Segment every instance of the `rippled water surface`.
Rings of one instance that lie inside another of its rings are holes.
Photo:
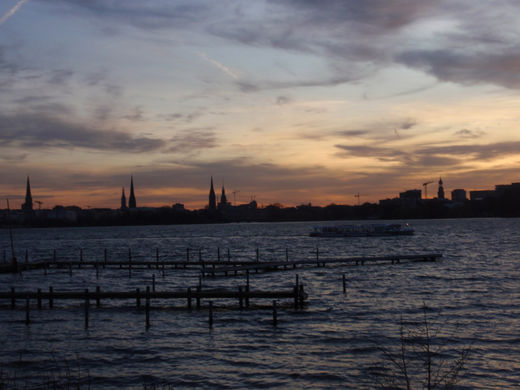
[[[105,248],[109,260],[126,260],[130,249],[132,259],[156,261],[157,250],[161,260],[184,260],[190,247],[190,259],[208,259],[217,259],[217,247],[224,262],[230,253],[231,259],[256,259],[256,247],[261,261],[285,259],[287,247],[290,259],[315,258],[318,246],[320,258],[437,252],[444,254],[438,262],[309,268],[250,275],[251,290],[283,290],[291,288],[297,274],[309,295],[306,307],[298,311],[280,301],[277,327],[273,326],[269,301],[241,312],[235,302],[215,300],[215,321],[212,330],[208,325],[207,302],[202,301],[202,310],[185,310],[185,302],[152,301],[151,328],[145,330],[145,312],[132,301],[104,301],[99,309],[91,304],[89,329],[84,329],[82,302],[57,300],[53,310],[46,303],[40,311],[31,303],[31,325],[25,325],[25,302],[19,302],[15,310],[11,310],[9,301],[0,301],[1,369],[4,381],[16,375],[19,383],[36,384],[55,376],[74,375],[90,382],[92,388],[141,388],[147,384],[189,388],[378,388],[378,379],[372,374],[373,368],[389,362],[382,350],[399,351],[401,317],[406,330],[416,331],[424,321],[424,303],[432,332],[433,347],[443,344],[446,352],[433,358],[448,365],[456,358],[455,352],[470,348],[459,388],[518,388],[520,382],[520,219],[477,219],[413,221],[416,235],[408,237],[370,238],[312,238],[307,236],[314,223],[241,224],[14,230],[16,255],[23,263],[26,249],[30,261],[51,260],[55,249],[57,260],[78,260],[82,249],[84,260],[103,260]],[[167,269],[164,275],[157,269],[132,270],[102,269],[97,279],[95,270],[82,267],[69,274],[69,269],[32,270],[19,275],[0,274],[0,290],[7,291],[13,286],[19,291],[47,290],[52,285],[56,291],[93,289],[124,291],[147,288],[154,273],[158,290],[179,290],[198,285],[199,272],[195,269]],[[203,279],[203,288],[236,288],[245,284],[245,277]],[[11,254],[6,230],[0,236],[0,250]],[[342,292],[342,273],[347,277],[347,295]]]

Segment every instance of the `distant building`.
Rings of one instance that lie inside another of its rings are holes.
[[[482,201],[488,199],[496,198],[497,196],[497,192],[493,190],[477,190],[473,191],[470,191],[470,200],[473,201]]]
[[[399,196],[400,199],[421,199],[421,190],[419,189],[416,189],[412,190],[408,190],[400,193]]]
[[[444,191],[442,178],[440,178],[438,184],[439,185],[438,190],[438,199],[445,199],[445,195]]]
[[[467,195],[465,190],[463,189],[454,189],[451,193],[451,197],[452,201],[457,202],[465,202],[467,199]]]
[[[418,203],[421,199],[421,190],[419,189],[415,189],[413,190],[408,190],[400,193],[399,196],[400,202],[403,207],[412,208],[416,208]]]
[[[230,205],[230,204],[227,200],[226,194],[225,193],[225,189],[223,185],[222,187],[222,191],[219,204],[218,205],[219,210],[223,210],[227,209]]]
[[[122,187],[121,204],[121,210],[126,210],[127,208],[126,198],[125,194],[124,187]]]
[[[128,206],[131,210],[132,209],[137,207],[136,202],[136,197],[135,199],[133,180],[133,176],[131,176],[131,180],[130,193]]]
[[[211,176],[211,182],[210,186],[209,199],[208,210],[213,212],[216,211],[216,198],[213,184],[213,180]]]
[[[25,213],[32,213],[33,211],[33,202],[31,193],[30,180],[28,175],[27,177],[26,190],[25,201],[22,205],[21,208]]]

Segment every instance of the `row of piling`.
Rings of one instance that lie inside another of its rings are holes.
[[[89,318],[90,302],[95,299],[96,307],[100,308],[102,299],[136,299],[136,307],[141,307],[141,300],[145,299],[145,323],[147,330],[150,326],[150,299],[185,299],[187,303],[187,309],[191,311],[195,300],[197,309],[201,310],[201,299],[237,299],[241,310],[250,307],[250,299],[272,299],[273,325],[277,326],[277,299],[293,299],[295,310],[303,308],[307,295],[304,291],[303,285],[297,283],[292,290],[282,291],[251,291],[249,285],[238,287],[238,291],[228,290],[203,290],[199,284],[194,290],[190,287],[183,291],[163,291],[159,292],[151,290],[149,285],[143,293],[138,287],[134,292],[125,292],[103,291],[97,285],[94,293],[87,288],[83,291],[56,292],[51,285],[48,292],[39,289],[35,292],[16,292],[13,286],[9,292],[0,292],[0,299],[11,299],[11,309],[16,309],[16,300],[26,299],[26,324],[30,324],[30,299],[36,300],[38,309],[42,309],[44,300],[48,300],[48,307],[53,308],[55,299],[65,299],[84,300],[85,329],[89,327]],[[213,301],[209,300],[209,315],[208,319],[210,328],[213,324]]]

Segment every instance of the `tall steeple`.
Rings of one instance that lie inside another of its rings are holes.
[[[122,210],[127,209],[126,197],[125,194],[124,187],[122,187],[121,205],[121,208]]]
[[[32,212],[33,210],[33,202],[31,192],[29,176],[27,176],[26,193],[25,198],[25,202],[22,206],[22,210],[26,212]]]
[[[438,193],[438,199],[445,199],[445,196],[444,191],[442,178],[440,178],[438,184],[439,184]]]
[[[208,210],[211,211],[216,211],[216,198],[213,184],[213,180],[211,176],[211,183],[209,195],[209,201]]]
[[[134,192],[133,180],[133,176],[131,176],[130,194],[129,199],[128,207],[131,208],[136,208],[136,200]]]
[[[222,192],[220,200],[220,203],[225,205],[227,202],[227,198],[225,193],[225,189],[223,185],[222,187]]]

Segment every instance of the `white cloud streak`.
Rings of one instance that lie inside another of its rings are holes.
[[[20,0],[16,5],[12,7],[9,11],[0,18],[0,27],[12,16],[13,16],[24,3],[28,1],[29,0]]]

